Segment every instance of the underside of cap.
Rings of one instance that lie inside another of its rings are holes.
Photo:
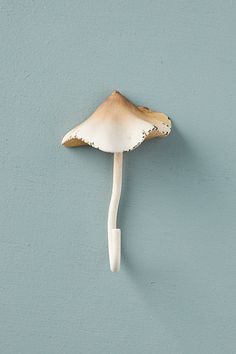
[[[152,111],[146,107],[142,106],[137,107],[131,102],[117,91],[114,91],[96,110],[89,118],[68,132],[64,137],[62,141],[63,146],[74,147],[85,145],[89,145],[103,151],[112,153],[129,151],[134,149],[140,145],[143,141],[157,137],[163,137],[169,135],[171,128],[171,120],[165,114]]]

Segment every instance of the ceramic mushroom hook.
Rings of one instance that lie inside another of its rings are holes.
[[[84,145],[88,145],[106,152],[114,154],[113,181],[112,193],[108,215],[108,243],[110,266],[111,272],[118,272],[120,268],[120,256],[121,232],[117,225],[117,215],[121,192],[122,182],[122,173],[123,153],[137,148],[143,141],[158,137],[163,137],[169,135],[171,128],[171,121],[165,114],[158,112],[154,112],[147,108],[142,106],[136,106],[121,94],[115,90],[96,110],[89,118],[68,132],[63,138],[62,144],[67,147],[74,147]]]

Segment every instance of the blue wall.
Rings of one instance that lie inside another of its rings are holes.
[[[1,164],[0,251],[0,333],[2,354],[157,354],[232,354],[236,352],[235,327],[236,284],[235,279],[236,256],[235,182],[236,78],[235,59],[236,3],[232,1],[106,1],[29,1],[2,0],[1,5],[1,121],[0,160]],[[122,268],[120,274],[111,274],[108,264],[106,224],[112,177],[112,156],[91,148],[69,149],[60,146],[61,138],[68,130],[88,116],[105,97],[117,88],[135,102],[164,112],[173,118],[174,126],[172,135],[166,139],[150,141],[124,157],[123,192],[118,222],[122,230]]]

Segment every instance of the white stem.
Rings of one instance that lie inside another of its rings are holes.
[[[120,253],[121,233],[120,229],[117,229],[117,216],[120,198],[122,185],[122,174],[123,152],[119,153],[114,153],[113,172],[113,183],[111,199],[109,207],[108,218],[108,248],[109,252],[110,268],[112,272],[118,272],[120,268]]]

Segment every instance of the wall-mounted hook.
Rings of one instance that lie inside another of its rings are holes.
[[[112,193],[108,215],[108,248],[109,252],[110,268],[112,272],[118,272],[120,268],[121,232],[117,227],[117,216],[121,192],[122,182],[122,173],[123,153],[137,148],[144,140],[148,140],[157,137],[163,137],[169,135],[171,128],[171,121],[165,114],[158,112],[154,112],[148,108],[143,106],[136,106],[121,94],[115,90],[97,109],[89,118],[66,134],[61,143],[68,147],[74,147],[84,145],[89,145],[100,150],[114,154],[113,181]]]

